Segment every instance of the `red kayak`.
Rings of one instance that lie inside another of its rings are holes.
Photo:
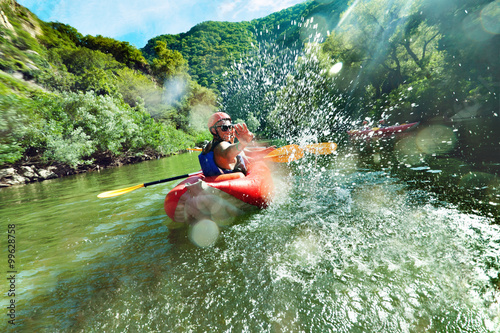
[[[358,130],[353,130],[347,131],[351,139],[356,140],[366,140],[368,141],[373,138],[387,138],[399,136],[400,134],[405,133],[413,129],[418,126],[419,122],[415,122],[411,123],[392,126],[382,127],[378,127],[366,129]]]
[[[164,207],[167,214],[174,222],[187,223],[208,219],[217,222],[226,220],[242,214],[252,209],[267,207],[273,193],[273,183],[270,170],[263,161],[251,164],[247,176],[240,172],[210,177],[206,177],[202,174],[192,176],[181,182],[168,193],[165,199]]]

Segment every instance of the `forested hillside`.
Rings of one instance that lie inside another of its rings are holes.
[[[191,75],[218,92],[221,99],[221,108],[239,119],[245,120],[253,129],[277,137],[298,138],[305,133],[319,140],[342,140],[347,129],[357,125],[363,118],[388,119],[393,123],[415,121],[425,124],[440,122],[451,132],[451,123],[455,124],[455,131],[448,135],[450,148],[442,148],[448,152],[461,143],[459,154],[471,160],[479,158],[493,161],[499,154],[497,129],[500,124],[498,113],[500,86],[498,55],[500,51],[499,7],[497,1],[487,0],[419,0],[413,1],[360,0],[356,1],[309,1],[257,20],[239,23],[215,22],[204,23],[181,35],[162,35],[150,41],[143,51],[146,57],[154,57],[151,48],[157,40],[164,40],[168,48],[178,51],[188,60]],[[227,37],[234,31],[239,48],[228,48]]]
[[[191,76],[204,86],[215,88],[218,80],[218,76],[229,68],[232,62],[238,60],[251,50],[253,46],[256,42],[254,36],[249,32],[249,23],[209,22],[205,22],[199,24],[186,33],[175,35],[162,35],[149,40],[147,44],[142,50],[147,59],[152,60],[157,57],[155,50],[157,41],[164,41],[169,49],[180,52],[189,64]]]
[[[218,90],[226,83],[223,74],[232,68],[233,63],[247,57],[261,48],[278,46],[291,49],[302,49],[304,43],[313,40],[316,34],[326,37],[327,33],[335,28],[340,15],[347,7],[347,0],[327,2],[307,1],[262,18],[250,21],[234,23],[230,22],[204,22],[197,25],[187,32],[174,35],[164,34],[151,39],[142,50],[146,59],[151,60],[156,57],[155,48],[157,41],[164,41],[169,49],[180,52],[189,65],[189,74],[203,86]]]
[[[260,19],[240,23],[218,22],[204,22],[192,28],[189,32],[173,36],[162,35],[150,40],[142,52],[128,43],[101,36],[85,36],[69,25],[57,22],[44,22],[13,0],[0,0],[2,18],[0,28],[0,101],[1,111],[0,164],[4,167],[38,166],[42,167],[55,166],[67,173],[164,155],[192,146],[210,137],[200,121],[215,110],[217,104],[235,106],[229,99],[240,95],[232,93],[231,83],[227,79],[241,76],[232,66],[245,59],[256,61],[262,49],[272,49],[276,44],[285,49],[301,50],[305,41],[310,40],[313,26],[309,21],[313,15],[330,15],[329,24],[321,27],[323,33],[333,27],[346,3],[341,1],[341,5],[309,1]],[[256,113],[254,131],[265,126],[266,114]],[[250,116],[246,110],[232,110],[236,116],[248,121]],[[316,25],[314,33],[319,31]]]

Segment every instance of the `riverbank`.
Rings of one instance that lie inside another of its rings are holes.
[[[80,165],[75,168],[66,164],[59,164],[55,163],[49,164],[38,161],[19,163],[6,166],[0,168],[0,188],[26,184],[36,182],[89,172],[97,171],[109,168],[119,167],[124,165],[137,163],[149,160],[157,159],[185,152],[187,150],[181,150],[175,153],[166,155],[151,153],[146,153],[140,156],[113,156],[109,153],[105,153],[95,157],[93,163],[86,165]]]

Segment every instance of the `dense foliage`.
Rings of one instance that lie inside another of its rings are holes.
[[[360,123],[364,117],[390,119],[392,123],[416,121],[429,122],[435,119],[461,121],[458,111],[469,110],[465,120],[483,119],[468,126],[462,135],[476,148],[475,156],[480,145],[489,144],[489,135],[485,138],[483,133],[495,133],[499,123],[498,113],[500,36],[497,25],[493,21],[498,18],[498,6],[494,1],[442,0],[438,7],[434,1],[421,0],[412,2],[379,0],[375,1],[358,0],[349,2],[350,8],[342,16],[336,27],[324,41],[320,39],[307,44],[286,76],[278,70],[273,71],[280,76],[279,84],[268,72],[264,81],[257,79],[266,68],[260,64],[252,67],[239,66],[241,74],[251,81],[253,93],[265,91],[260,100],[263,107],[256,103],[244,103],[251,98],[240,99],[241,108],[250,116],[257,115],[259,122],[268,124],[267,133],[292,140],[309,136],[311,140],[341,140],[347,130]],[[267,58],[281,58],[282,49],[266,55]],[[233,86],[242,85],[244,81],[240,80]],[[311,17],[305,21],[311,24]],[[237,89],[240,94],[245,89]]]
[[[334,28],[338,17],[346,7],[347,1],[325,2],[307,1],[262,18],[250,21],[237,23],[229,22],[204,22],[197,25],[185,33],[160,35],[150,40],[142,50],[146,58],[150,61],[156,57],[155,49],[157,41],[163,41],[172,50],[180,52],[189,63],[189,73],[197,82],[203,86],[218,90],[225,84],[227,79],[224,75],[234,63],[257,51],[260,44],[269,47],[279,46],[294,49],[301,49],[304,42],[310,40],[311,36],[319,33],[324,35]],[[307,20],[316,21],[309,25]]]
[[[14,94],[0,95],[1,119],[1,126],[0,154],[2,163],[12,163],[22,158],[26,163],[41,162],[55,162],[67,164],[75,168],[79,165],[92,163],[103,154],[109,157],[122,155],[133,156],[146,154],[161,155],[177,152],[180,148],[192,147],[196,143],[196,138],[165,124],[155,121],[141,104],[133,108],[117,97],[98,95],[93,92],[80,93],[66,92],[57,95],[36,92],[27,99]]]
[[[84,36],[71,26],[60,23],[47,23],[39,20],[26,9],[16,3],[2,2],[0,6],[8,19],[9,25],[0,25],[0,99],[0,165],[16,163],[61,163],[76,168],[80,165],[96,162],[103,156],[109,159],[146,155],[161,156],[192,146],[208,137],[208,131],[194,129],[190,124],[191,110],[213,112],[216,101],[215,94],[200,86],[187,75],[187,64],[180,53],[169,50],[160,43],[156,46],[157,57],[149,64],[139,50],[127,43],[100,36]],[[184,88],[172,97],[171,88],[165,85],[172,77],[183,82]]]
[[[199,24],[192,28],[189,32],[176,35],[161,35],[149,40],[147,44],[142,50],[148,60],[152,60],[159,56],[155,49],[158,41],[164,42],[167,47],[175,52],[179,52],[189,63],[189,73],[197,82],[206,87],[216,88],[221,74],[228,69],[231,63],[252,49],[252,45],[255,44],[255,39],[248,29],[249,23],[211,22],[205,22]]]

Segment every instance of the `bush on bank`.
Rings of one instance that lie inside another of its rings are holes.
[[[0,95],[0,165],[37,161],[45,164],[62,163],[75,168],[80,165],[96,163],[95,157],[104,154],[113,157],[124,156],[141,156],[145,154],[160,156],[164,156],[189,147],[193,147],[200,138],[200,134],[182,132],[169,124],[155,121],[141,103],[132,107],[119,98],[108,95],[98,95],[91,90],[90,92],[64,92],[58,95],[39,92],[35,93],[29,98],[13,94]]]

